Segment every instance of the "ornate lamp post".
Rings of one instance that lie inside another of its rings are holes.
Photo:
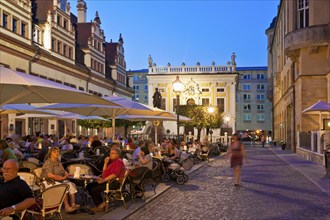
[[[175,81],[172,83],[173,87],[173,90],[176,95],[177,102],[176,105],[177,122],[177,143],[179,147],[179,140],[180,142],[179,135],[179,110],[178,112],[179,104],[179,98],[181,93],[184,89],[184,84],[180,81],[179,76],[177,76]]]
[[[228,123],[230,119],[230,117],[228,116],[225,117],[226,124],[227,130],[228,128]]]
[[[157,148],[158,142],[158,133],[157,129],[160,124],[160,121],[159,120],[155,120],[154,122],[153,120],[153,124],[155,127],[155,145]]]
[[[208,112],[210,115],[210,132],[209,130],[210,136],[210,140],[212,144],[212,136],[213,132],[211,128],[212,118],[211,118],[215,110],[214,107],[210,106],[208,108]]]

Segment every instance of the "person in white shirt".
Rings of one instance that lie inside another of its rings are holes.
[[[72,150],[73,150],[73,145],[71,144],[70,143],[69,139],[65,139],[64,145],[63,145],[61,150],[65,151]]]

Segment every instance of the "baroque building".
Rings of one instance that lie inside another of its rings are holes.
[[[157,87],[162,96],[161,105],[161,109],[172,112],[175,112],[176,102],[176,95],[173,91],[173,83],[178,75],[184,86],[184,91],[180,94],[179,103],[181,105],[193,104],[211,106],[219,106],[223,115],[229,118],[227,125],[230,128],[231,132],[235,132],[236,109],[236,105],[235,101],[238,76],[236,69],[235,57],[232,57],[232,65],[229,61],[227,65],[221,66],[216,66],[214,62],[209,66],[201,66],[199,62],[194,66],[187,66],[183,62],[181,66],[173,66],[169,63],[167,66],[159,67],[153,62],[151,57],[149,57],[149,65],[147,77],[148,83],[148,104],[153,106],[153,95]],[[176,135],[176,122],[163,122],[164,129],[165,131],[169,130],[169,133]],[[186,131],[184,127],[180,127],[180,134],[184,134],[188,135],[190,131],[192,136],[197,136],[197,129]],[[215,140],[221,136],[221,129],[213,129],[213,140]],[[201,137],[205,136],[205,130]]]
[[[330,135],[326,128],[324,121],[329,119],[330,108],[328,112],[319,112],[312,114],[307,114],[303,111],[320,100],[326,102],[330,102],[330,0],[281,0],[279,6],[277,15],[272,22],[266,33],[268,40],[268,67],[269,89],[268,97],[273,103],[273,129],[274,140],[284,142],[289,149],[306,158],[323,164],[323,150],[330,148]]]
[[[65,0],[9,0],[0,2],[0,64],[11,69],[59,83],[100,96],[109,96],[115,94],[119,96],[132,98],[132,89],[128,86],[125,70],[126,66],[124,58],[123,39],[120,35],[118,50],[107,52],[104,32],[101,28],[101,19],[97,12],[94,19],[90,22],[86,22],[87,5],[84,0],[77,0],[78,17],[72,13],[70,3]],[[37,119],[21,120],[15,119],[15,114],[1,116],[1,136],[16,132],[22,135],[30,134],[36,131],[43,131],[47,133],[52,133],[59,129],[62,135],[68,131],[75,132],[76,124],[68,120],[66,127],[62,121]],[[120,77],[115,73],[115,69],[120,69]],[[9,124],[14,124],[14,129],[9,130]],[[63,132],[64,127],[70,128]],[[111,52],[115,53],[112,58]]]

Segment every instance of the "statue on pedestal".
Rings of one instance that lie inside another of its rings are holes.
[[[153,96],[153,106],[156,108],[161,108],[161,103],[162,97],[159,91],[158,92],[158,88],[155,88],[155,92]]]
[[[153,60],[151,56],[152,55],[149,55],[148,60],[149,67],[152,67],[153,65]]]
[[[234,52],[233,51],[231,58],[231,63],[232,65],[236,65],[236,60],[235,62],[236,56]]]

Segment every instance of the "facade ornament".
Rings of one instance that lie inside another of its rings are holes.
[[[228,67],[231,63],[229,60],[227,63]]]
[[[150,54],[148,58],[148,63],[149,67],[152,67],[153,63],[153,60]]]
[[[199,66],[200,66],[200,62],[197,62],[196,65]]]
[[[185,64],[186,63],[182,62],[182,66],[185,66]]]
[[[68,2],[66,6],[66,12],[69,13],[71,9],[70,2]]]
[[[169,61],[167,65],[169,68],[171,65]]]
[[[120,33],[118,42],[122,44],[124,44],[123,37],[122,39],[122,34]]]
[[[215,62],[213,60],[212,65],[213,66],[215,66]]]
[[[158,88],[155,88],[155,92],[153,96],[153,107],[157,108],[161,108],[161,102],[162,98],[161,94],[158,90]]]
[[[157,66],[156,63],[153,63],[153,66],[156,67]]]
[[[101,24],[101,22],[98,11],[96,11],[96,14],[94,20],[96,23]]]

